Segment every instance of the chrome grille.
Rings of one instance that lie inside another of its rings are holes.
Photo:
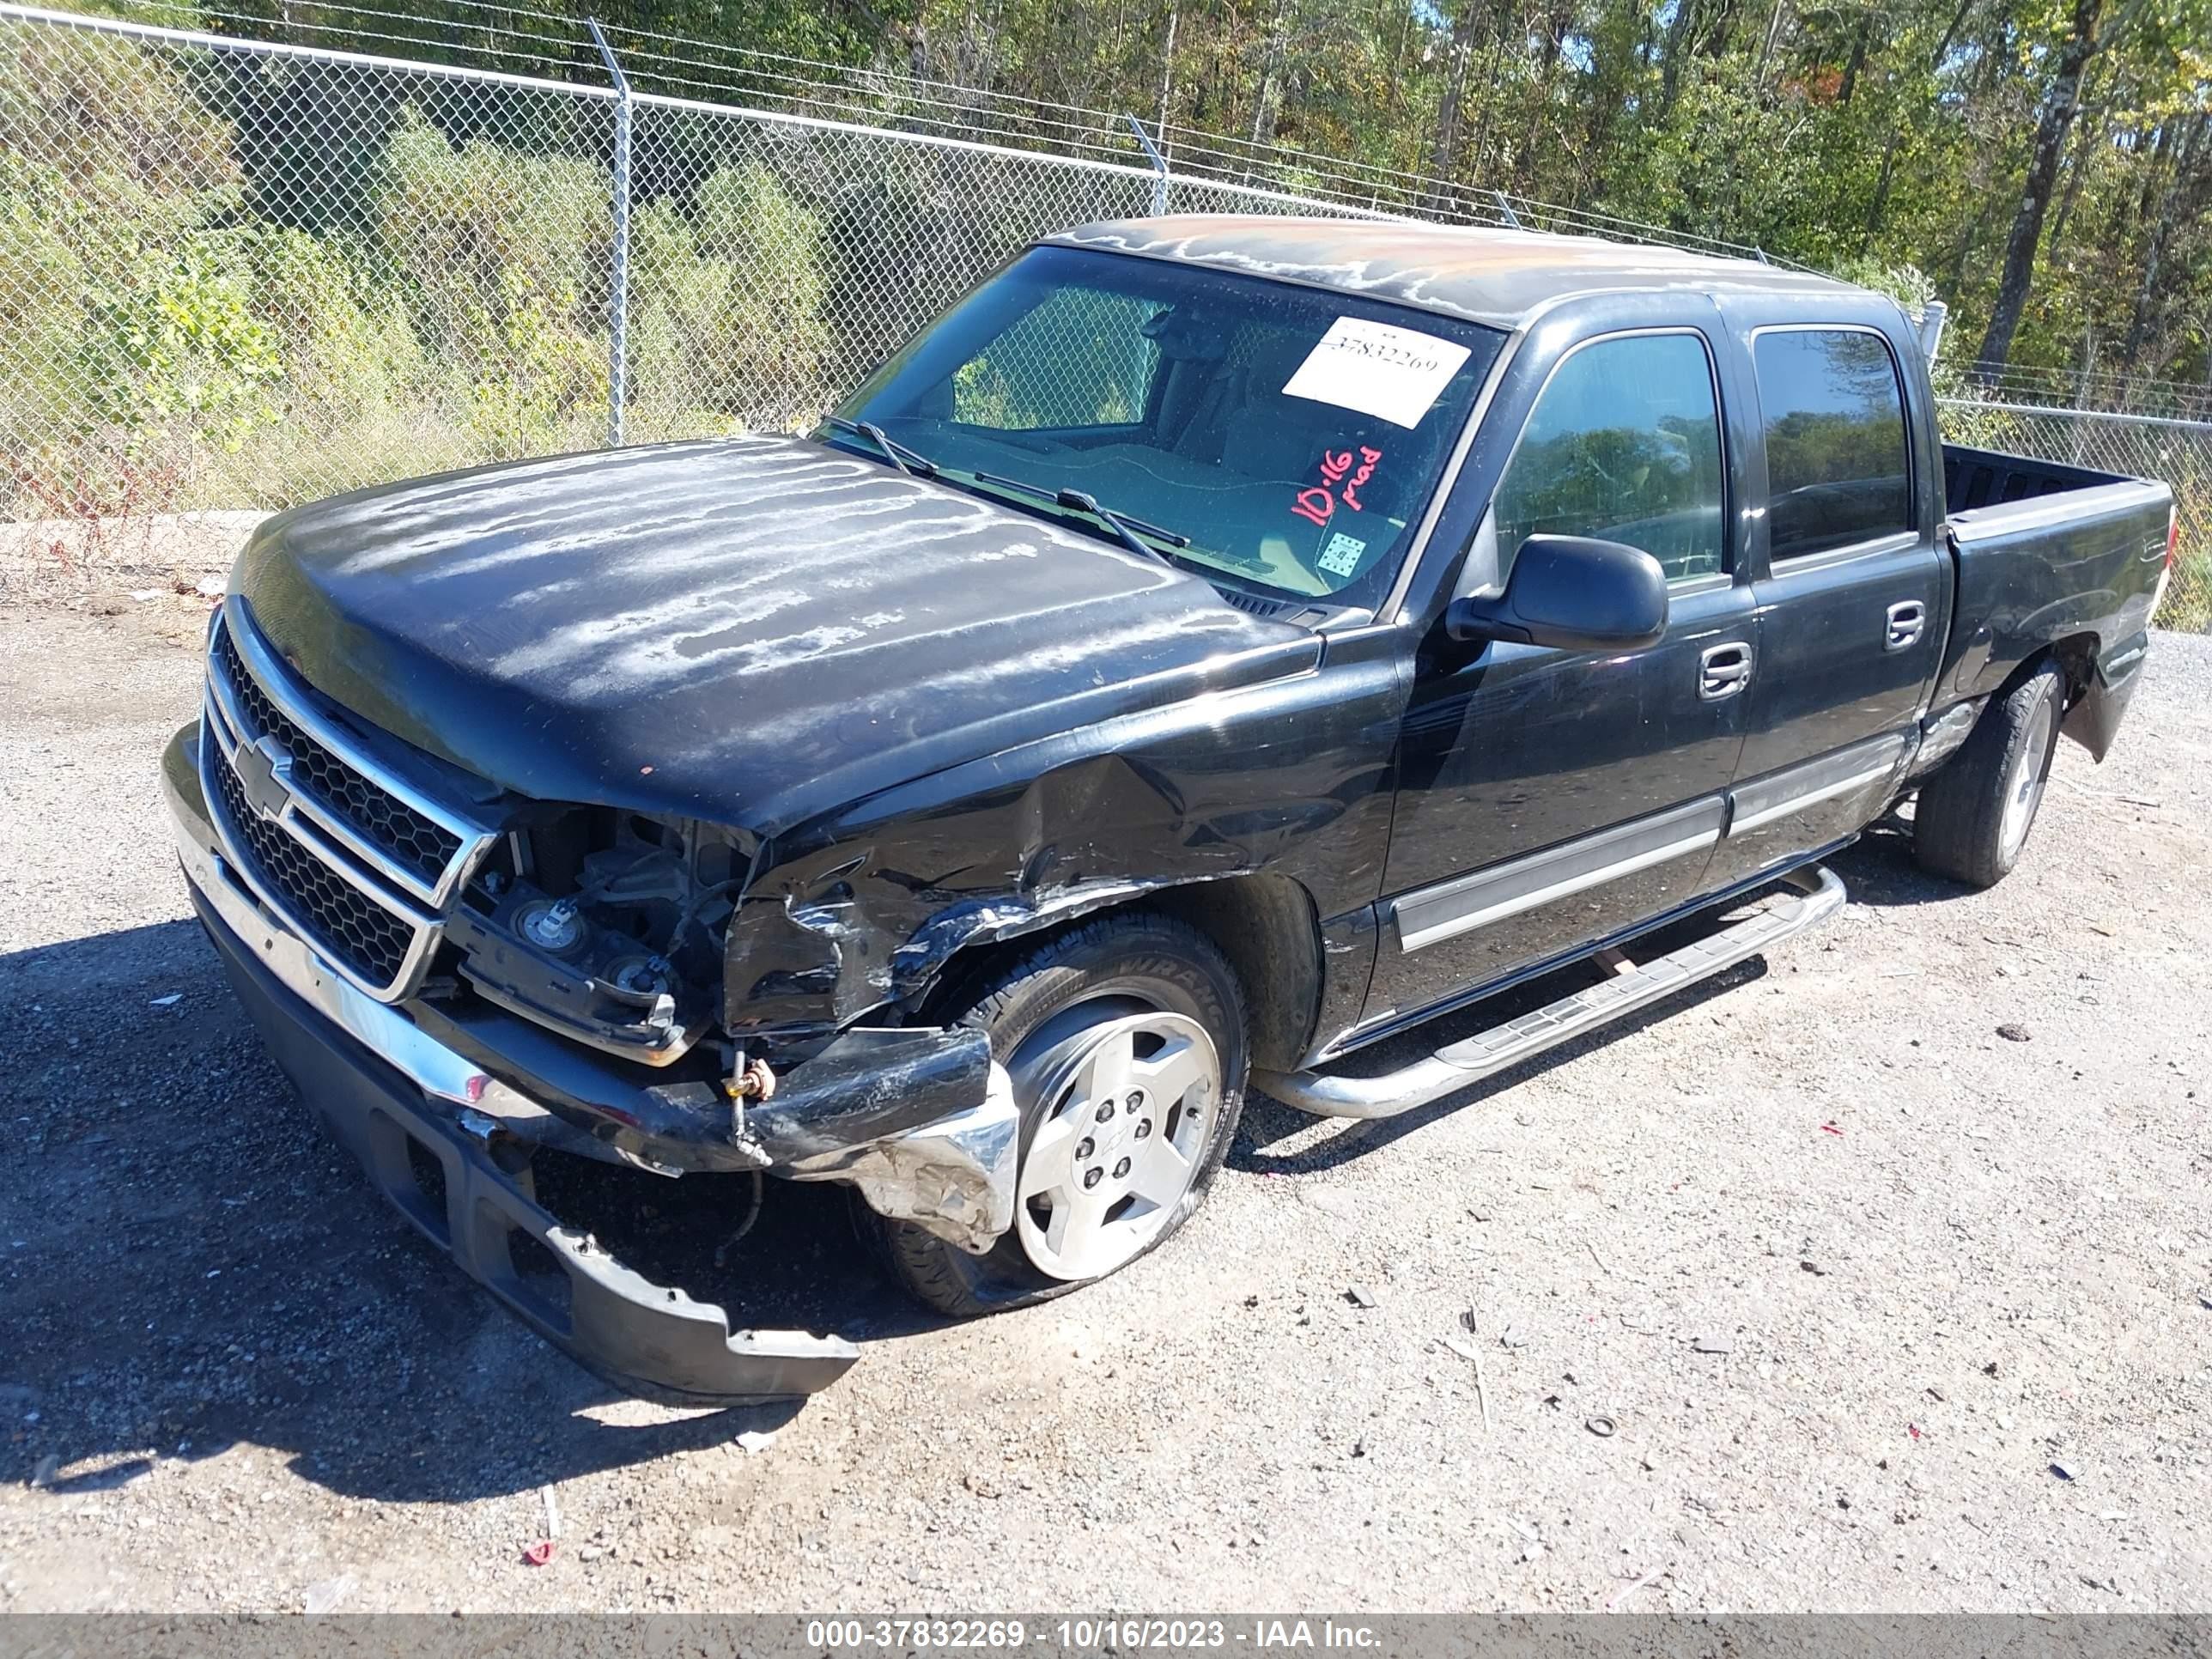
[[[442,931],[442,917],[461,883],[493,840],[493,832],[428,796],[364,752],[358,739],[316,708],[280,666],[234,600],[218,619],[210,636],[201,768],[212,817],[231,861],[270,911],[316,950],[337,974],[372,996],[393,1001],[409,994]]]
[[[258,876],[272,889],[295,915],[312,927],[310,941],[361,980],[380,988],[398,981],[407,965],[417,930],[368,898],[362,891],[307,852],[299,842],[254,812],[246,800],[234,769],[220,761],[212,769],[228,825],[246,845]]]
[[[461,838],[380,787],[314,740],[271,702],[244,666],[226,628],[216,633],[216,662],[227,675],[241,714],[253,734],[272,736],[293,758],[295,774],[324,801],[375,846],[433,884],[460,849]]]

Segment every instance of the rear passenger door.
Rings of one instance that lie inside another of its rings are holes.
[[[1911,409],[1923,380],[1904,372],[1899,352],[1914,348],[1882,326],[1880,313],[1807,324],[1802,298],[1729,304],[1738,330],[1733,344],[1758,414],[1751,472],[1764,476],[1765,511],[1750,540],[1763,661],[1748,690],[1749,726],[1732,797],[1730,824],[1710,878],[1720,885],[1851,835],[1883,805],[1905,758],[1940,658],[1949,618],[1948,565],[1937,549],[1941,526],[1924,477],[1932,460],[1913,434],[1930,431],[1926,412]]]
[[[1669,628],[1657,645],[1636,652],[1579,652],[1502,642],[1457,645],[1431,628],[1417,654],[1400,748],[1399,787],[1386,876],[1383,930],[1364,1025],[1376,1029],[1683,904],[1701,890],[1741,744],[1744,678],[1756,659],[1749,588],[1734,574],[1735,517],[1715,353],[1707,328],[1676,325],[1600,333],[1571,344],[1544,373],[1524,416],[1505,404],[1493,418],[1516,437],[1493,489],[1473,479],[1460,487],[1489,494],[1455,590],[1496,592],[1523,538],[1536,532],[1598,536],[1638,545],[1658,559],[1669,578]]]

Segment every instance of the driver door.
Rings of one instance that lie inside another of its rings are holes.
[[[1497,591],[1522,538],[1539,532],[1592,536],[1638,545],[1658,559],[1669,576],[1669,628],[1655,647],[1628,653],[1569,651],[1504,643],[1456,645],[1434,629],[1419,651],[1400,747],[1399,792],[1386,874],[1381,941],[1363,1026],[1375,1028],[1445,1003],[1673,909],[1701,892],[1746,733],[1744,689],[1757,663],[1756,620],[1748,586],[1738,580],[1718,359],[1703,329],[1676,326],[1596,336],[1568,348],[1539,390],[1468,555],[1459,592]]]

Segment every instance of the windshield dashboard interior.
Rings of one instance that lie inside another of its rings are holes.
[[[841,406],[830,439],[1019,508],[1044,513],[1226,584],[1285,599],[1372,608],[1389,587],[1505,336],[1494,329],[1352,295],[1139,257],[1057,246],[1030,249],[915,337]],[[896,448],[884,455],[856,424],[875,427]]]

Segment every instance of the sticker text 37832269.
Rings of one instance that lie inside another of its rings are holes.
[[[1364,319],[1339,316],[1282,387],[1283,394],[1346,408],[1410,429],[1417,428],[1470,353],[1467,346],[1421,331]]]

